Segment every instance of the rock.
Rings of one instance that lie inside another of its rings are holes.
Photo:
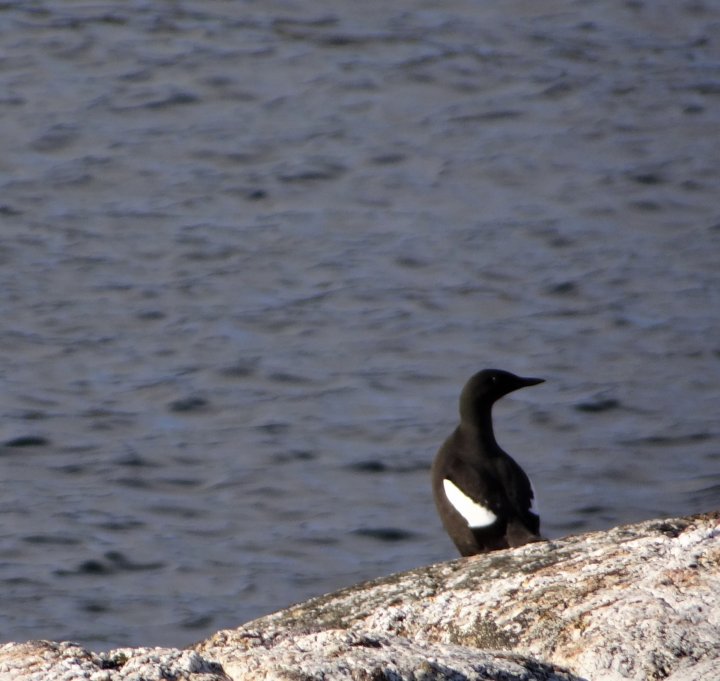
[[[173,679],[193,681],[304,681],[344,679],[351,681],[425,681],[446,680],[562,681],[640,679],[715,681],[720,663],[720,512],[686,518],[654,521],[438,564],[368,582],[294,606],[232,630],[221,631],[187,651],[168,649],[122,649],[96,655],[70,643],[34,642],[0,646],[0,681],[50,679],[107,681]]]
[[[33,641],[26,643],[10,643],[0,646],[0,681],[53,681],[57,679],[64,681],[168,681],[233,681],[223,671],[219,664],[204,659],[197,652],[162,648],[150,648],[122,649],[96,654],[88,651],[73,643],[58,643],[47,641]]]
[[[400,636],[378,636],[351,630],[331,629],[268,642],[261,639],[245,641],[246,649],[237,648],[230,655],[224,656],[226,671],[234,681],[309,681],[313,680],[386,681],[486,681],[582,681],[580,678],[534,660],[510,653],[482,651],[463,646],[416,641]]]
[[[487,651],[506,651],[515,655],[511,662],[527,671],[506,670],[507,678],[539,678],[632,679],[715,680],[720,663],[720,514],[715,513],[682,519],[654,521],[439,564],[369,582],[312,600],[229,631],[222,631],[194,648],[209,658],[221,662],[233,679],[272,678],[354,678],[349,671],[362,654],[341,636],[358,636],[379,642],[374,659],[380,664],[385,646],[407,647],[401,668],[384,667],[379,678],[422,679],[413,669],[413,651],[425,650],[426,658],[458,673],[457,679],[495,678],[492,665],[499,665],[498,652],[489,657]],[[330,671],[318,637],[322,633],[334,642],[335,672]],[[303,665],[303,677],[291,676],[291,659]],[[471,674],[466,664],[473,658],[480,665]],[[543,668],[531,673],[532,660],[542,661]],[[428,672],[424,679],[446,678],[439,674]],[[563,676],[563,667],[576,676]]]

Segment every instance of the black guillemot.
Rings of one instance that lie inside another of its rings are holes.
[[[539,534],[540,520],[533,506],[534,492],[531,482],[523,470],[496,442],[492,424],[492,407],[497,400],[515,390],[545,382],[538,378],[523,378],[503,370],[487,369],[474,374],[463,388],[460,398],[460,424],[444,443],[437,454],[432,467],[432,485],[435,502],[444,527],[463,557],[495,550],[518,546],[541,539]]]

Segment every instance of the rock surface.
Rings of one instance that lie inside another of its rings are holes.
[[[71,642],[32,641],[27,643],[10,643],[0,646],[0,680],[5,681],[77,680],[108,681],[214,681],[231,681],[219,664],[209,661],[194,651],[163,648],[148,648],[118,649],[105,653],[95,654]]]
[[[108,681],[167,678],[209,681],[332,679],[413,681],[442,679],[503,680],[657,679],[715,681],[720,658],[720,512],[679,519],[656,520],[431,566],[362,584],[306,602],[235,629],[222,631],[186,651],[167,649],[123,649],[97,655],[69,643],[34,642],[0,647],[0,679],[88,679]]]
[[[322,646],[313,643],[312,632],[343,631],[430,646],[434,655],[440,645],[462,646],[464,650],[506,650],[564,668],[584,679],[716,679],[720,661],[720,530],[718,513],[683,519],[653,521],[432,566],[353,587],[258,620],[236,630],[220,632],[196,648],[204,654],[220,661],[234,679],[258,678],[243,671],[250,664],[261,666],[260,660],[267,659],[270,668],[278,668],[277,648],[306,643],[305,651],[315,650],[319,670]],[[415,679],[406,668],[400,678]]]

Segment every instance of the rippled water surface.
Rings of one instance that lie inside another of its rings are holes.
[[[73,639],[99,650],[126,644],[183,645],[297,601],[366,579],[456,556],[432,506],[428,475],[433,454],[456,423],[456,397],[469,374],[488,365],[547,378],[547,383],[506,398],[496,409],[497,437],[534,478],[546,533],[552,537],[653,517],[709,510],[720,503],[720,202],[720,10],[715,4],[674,0],[581,3],[568,0],[341,2],[46,2],[5,2],[0,9],[0,340],[2,377],[0,439],[0,630],[3,640]]]

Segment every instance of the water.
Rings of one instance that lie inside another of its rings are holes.
[[[720,214],[716,192],[720,170],[718,8],[697,2],[593,3],[562,1],[339,3],[265,2],[71,3],[5,2],[0,13],[0,333],[2,392],[0,435],[0,631],[3,640],[72,639],[98,650],[135,644],[180,646],[308,597],[360,581],[456,556],[432,506],[428,475],[432,456],[456,423],[456,397],[469,374],[488,365],[547,378],[547,383],[505,399],[496,409],[497,437],[533,477],[546,533],[552,537],[648,518],[716,509],[720,500],[720,440],[716,417],[720,385]]]

